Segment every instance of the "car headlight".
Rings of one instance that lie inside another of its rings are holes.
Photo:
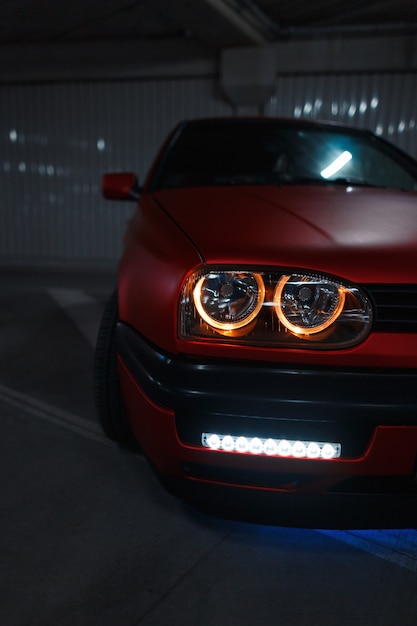
[[[355,345],[364,339],[370,331],[372,323],[372,308],[369,300],[359,287],[338,279],[311,272],[252,271],[225,267],[212,267],[197,271],[188,277],[182,290],[179,307],[179,336],[183,339],[217,341],[293,348],[336,349]]]
[[[344,287],[334,282],[323,278],[306,275],[293,274],[281,276],[274,294],[275,310],[278,317],[284,327],[296,334],[303,334],[308,335],[320,332],[326,329],[334,323],[343,311],[346,291]]]
[[[261,308],[264,301],[264,285],[260,274],[246,272],[224,271],[222,272],[212,272],[199,278],[193,291],[193,298],[195,306],[202,319],[213,328],[224,331],[232,331],[246,326],[255,319]]]

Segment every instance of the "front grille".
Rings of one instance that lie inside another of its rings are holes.
[[[417,331],[417,285],[393,285],[373,284],[363,286],[373,302],[375,311],[374,328],[375,331],[412,333]]]

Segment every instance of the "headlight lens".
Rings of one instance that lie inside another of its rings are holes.
[[[215,341],[294,348],[339,349],[355,345],[364,339],[370,331],[372,323],[372,307],[367,297],[358,287],[328,276],[307,272],[252,271],[225,267],[211,267],[194,272],[186,281],[181,295],[179,307],[179,336],[183,339]]]
[[[261,276],[257,273],[225,271],[223,272],[212,272],[199,278],[193,292],[193,298],[195,306],[200,316],[210,326],[221,331],[229,331],[241,328],[249,324],[258,314],[264,301],[264,286]]]
[[[295,274],[291,275],[284,275],[279,281],[274,294],[275,310],[278,317],[284,327],[296,334],[302,334],[309,335],[320,332],[331,326],[343,311],[345,300],[345,289],[339,284],[322,278],[305,275]]]

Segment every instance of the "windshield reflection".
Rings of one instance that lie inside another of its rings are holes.
[[[322,184],[355,185],[413,190],[417,189],[417,166],[413,160],[371,133],[291,121],[274,120],[222,120],[187,122],[166,154],[151,183],[151,190],[187,187],[241,185],[313,185]]]

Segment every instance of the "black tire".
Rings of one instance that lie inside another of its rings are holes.
[[[115,331],[118,318],[118,311],[117,292],[114,291],[107,302],[104,309],[99,327],[94,358],[94,394],[96,408],[100,424],[106,436],[123,446],[131,450],[138,450],[139,446],[131,430],[127,416],[123,407],[120,390],[117,366],[117,357],[115,335]]]

